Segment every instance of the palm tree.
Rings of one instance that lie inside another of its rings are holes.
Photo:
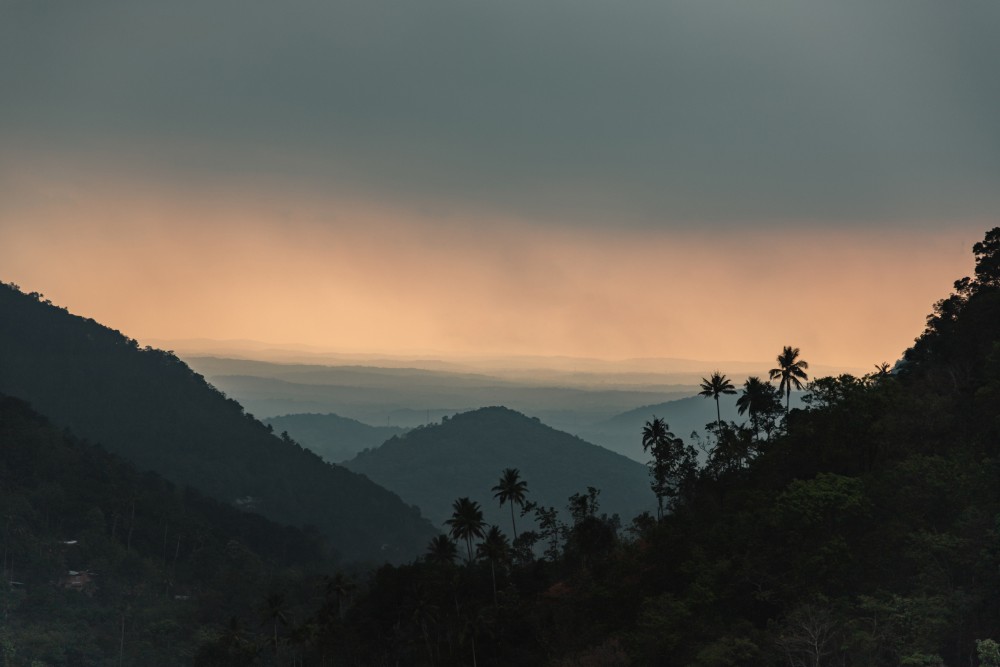
[[[501,507],[506,502],[510,502],[513,534],[515,541],[517,538],[516,526],[514,516],[514,505],[524,506],[527,489],[527,483],[519,478],[519,470],[515,468],[507,468],[503,472],[498,484],[491,489],[495,492],[494,497],[499,500]]]
[[[642,444],[644,451],[651,451],[653,458],[651,462],[653,481],[651,485],[658,502],[658,518],[662,519],[663,513],[663,501],[668,492],[669,476],[669,452],[671,445],[678,441],[675,435],[670,431],[667,423],[662,419],[654,416],[652,421],[647,421],[642,432]]]
[[[744,383],[743,392],[737,400],[737,408],[740,416],[748,412],[755,439],[761,428],[763,420],[769,419],[775,409],[780,410],[780,403],[773,386],[753,375]],[[764,430],[770,431],[770,427]]]
[[[737,393],[735,388],[729,379],[718,371],[715,371],[709,379],[702,378],[701,391],[699,395],[709,398],[714,398],[717,405],[717,425],[721,427],[721,412],[719,404],[719,395],[732,395]]]
[[[288,619],[286,613],[289,609],[284,595],[279,592],[272,592],[265,599],[263,610],[266,621],[270,621],[273,626],[273,640],[276,662],[280,664],[279,653],[279,645],[278,630],[279,624],[283,626],[288,624]]]
[[[509,552],[509,544],[506,536],[501,532],[497,526],[491,526],[484,539],[477,547],[477,556],[490,560],[492,578],[494,602],[495,607],[497,604],[497,595],[495,569],[495,563],[498,561],[505,561]]]
[[[669,431],[669,427],[665,420],[654,416],[652,421],[647,421],[643,429],[642,436],[642,444],[644,451],[651,449],[671,438],[675,437],[673,433]]]
[[[457,544],[447,536],[442,534],[432,539],[428,546],[427,561],[441,565],[452,564],[457,555]]]
[[[809,379],[805,371],[808,367],[808,363],[803,360],[796,360],[801,350],[788,346],[784,346],[782,353],[777,356],[778,367],[769,371],[769,376],[771,380],[780,378],[779,391],[786,394],[786,413],[790,407],[790,394],[793,385],[797,391],[803,389],[803,381]]]
[[[453,502],[453,516],[445,522],[451,527],[450,532],[451,536],[457,539],[463,539],[467,542],[468,559],[470,563],[473,557],[471,543],[473,537],[483,538],[485,524],[482,512],[478,503],[464,496]]]

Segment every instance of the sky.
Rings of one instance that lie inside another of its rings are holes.
[[[349,352],[582,356],[598,358],[771,359],[787,344],[817,363],[863,367],[897,358],[921,330],[934,302],[972,268],[971,245],[1000,220],[1000,5],[994,2],[869,1],[543,0],[393,2],[388,0],[173,0],[0,0],[0,277],[140,339],[247,339]]]

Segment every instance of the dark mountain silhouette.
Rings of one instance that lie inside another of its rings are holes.
[[[600,500],[602,512],[621,514],[624,520],[655,506],[646,466],[547,426],[537,420],[503,407],[490,407],[456,415],[440,424],[416,429],[388,441],[379,448],[363,452],[343,465],[367,476],[399,494],[408,502],[416,504],[439,527],[452,514],[452,502],[461,497],[468,497],[482,505],[487,522],[499,525],[506,530],[510,525],[509,509],[501,509],[490,490],[498,482],[504,468],[517,468],[528,485],[528,500],[563,510],[569,497],[592,486],[601,490]]]
[[[367,479],[328,463],[291,441],[282,441],[238,404],[215,389],[171,353],[149,348],[141,349],[136,341],[90,319],[75,316],[33,294],[24,294],[12,285],[0,285],[0,391],[26,400],[58,426],[100,443],[144,469],[152,470],[177,483],[188,484],[216,498],[254,510],[274,520],[295,525],[313,524],[329,537],[335,549],[349,559],[406,559],[420,552],[434,531],[417,510]]]
[[[21,400],[0,394],[0,504],[5,522],[0,536],[3,582],[5,664],[94,665],[118,664],[167,665],[190,664],[191,647],[203,639],[205,618],[237,616],[254,607],[270,579],[290,568],[320,572],[331,566],[319,534],[277,524],[257,515],[230,507],[187,487],[177,487],[154,473],[143,473],[117,456],[56,429]]]
[[[278,433],[286,432],[293,439],[331,463],[338,463],[350,459],[362,450],[377,447],[390,438],[405,433],[406,429],[388,426],[377,427],[331,413],[325,414],[307,413],[303,414],[293,414],[263,419],[263,423],[270,426]]]

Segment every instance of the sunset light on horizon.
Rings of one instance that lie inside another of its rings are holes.
[[[555,355],[610,359],[657,357],[711,360],[771,360],[783,345],[795,345],[814,363],[862,369],[897,360],[920,332],[935,302],[972,269],[971,245],[1000,220],[1000,134],[997,129],[995,9],[985,6],[963,13],[925,2],[867,6],[707,3],[607,6],[603,3],[510,3],[476,6],[436,0],[421,8],[362,2],[298,3],[292,12],[262,3],[108,3],[101,6],[6,4],[0,24],[0,64],[8,94],[0,117],[0,278],[142,340],[243,339],[345,352],[452,356]]]

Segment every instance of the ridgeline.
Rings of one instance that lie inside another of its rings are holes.
[[[221,501],[255,511],[272,520],[298,526],[315,525],[344,560],[403,561],[414,557],[436,531],[419,515],[419,511],[370,481],[343,468],[328,463],[293,442],[282,439],[209,384],[170,352],[139,346],[137,342],[90,319],[75,316],[34,294],[25,294],[12,285],[0,284],[0,392],[23,399],[60,428],[68,428],[73,434],[97,442],[135,464],[141,470],[153,470],[175,483],[189,485]]]

